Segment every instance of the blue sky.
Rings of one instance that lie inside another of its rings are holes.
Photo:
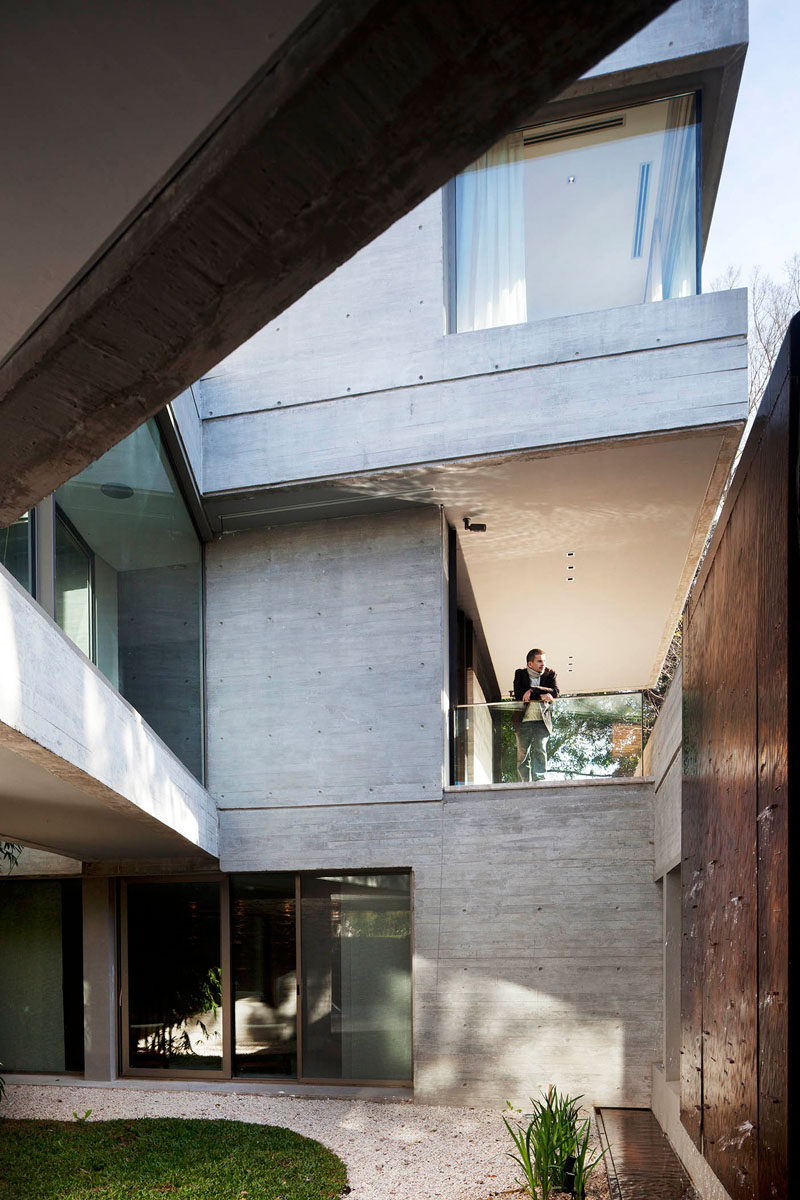
[[[742,268],[741,282],[746,284],[753,266],[759,265],[772,275],[780,274],[784,260],[800,249],[800,69],[797,50],[800,45],[800,4],[795,0],[750,0],[750,42],[703,267],[704,287],[731,266]]]

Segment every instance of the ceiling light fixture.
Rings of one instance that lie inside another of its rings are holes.
[[[466,531],[475,532],[486,532],[487,528],[486,523],[472,523],[470,517],[466,516],[463,519],[464,527]]]
[[[101,485],[100,490],[102,494],[111,499],[119,500],[130,499],[134,494],[134,489],[128,485],[120,483],[109,482]]]

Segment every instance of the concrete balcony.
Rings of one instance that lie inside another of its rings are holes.
[[[746,292],[739,289],[460,334],[429,336],[397,355],[392,341],[339,346],[340,362],[330,373],[324,347],[315,365],[292,355],[292,376],[279,349],[238,370],[235,362],[195,386],[202,418],[202,489],[209,518],[222,530],[260,521],[279,521],[373,510],[383,502],[428,502],[443,489],[427,475],[435,466],[598,442],[742,426],[747,413]]]
[[[0,652],[4,666],[0,687],[0,837],[81,860],[194,859],[212,864],[217,854],[217,814],[213,798],[103,676],[5,570],[0,567]]]

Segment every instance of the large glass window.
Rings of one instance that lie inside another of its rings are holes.
[[[56,617],[61,626],[196,776],[202,778],[202,547],[184,503],[155,422],[149,421],[56,492]]]
[[[146,882],[129,882],[126,889],[127,941],[128,1047],[129,1066],[182,1071],[220,1071],[222,1064],[222,999],[220,883],[214,882]]]
[[[16,880],[0,882],[0,1060],[6,1070],[37,1072],[82,1071],[83,1065],[82,901],[80,880]]]
[[[485,154],[455,180],[455,328],[460,332],[693,294],[698,290],[698,129],[695,96],[690,94],[584,118],[563,120],[516,131]]]
[[[303,877],[301,882],[303,990],[303,1072],[309,1078],[404,1081],[412,1077],[410,941],[410,878],[407,874]]]
[[[234,995],[234,1071],[238,1074],[297,1076],[297,952],[295,878],[294,874],[237,875],[231,879],[231,906]]]
[[[26,513],[10,525],[0,529],[0,562],[29,593],[34,594],[34,561],[32,536],[33,520],[31,513]]]

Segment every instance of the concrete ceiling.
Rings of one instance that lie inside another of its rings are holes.
[[[0,319],[0,523],[7,523],[104,452],[463,166],[668,6],[668,0],[623,0],[602,10],[587,0],[555,6],[545,1],[481,0],[475,4],[418,0],[330,0],[313,8],[242,0],[175,0],[162,4],[77,5],[66,0],[36,0],[26,5],[5,5],[0,16],[0,105],[5,187],[0,224],[0,257],[4,264]]]
[[[104,799],[99,796],[97,786],[87,782],[86,790],[50,772],[41,763],[32,761],[0,743],[0,807],[3,821],[2,838],[85,861],[145,858],[173,858],[191,856],[196,859],[205,858],[211,866],[217,861],[163,823],[111,794]]]
[[[4,282],[0,296],[0,361],[112,237],[262,65],[314,7],[315,0],[293,0],[292,5],[270,0],[200,0],[147,4],[78,4],[64,0],[29,0],[23,5],[4,5],[0,14],[0,139],[6,164],[14,162],[16,176],[12,185],[7,173],[0,195],[0,238]]]

